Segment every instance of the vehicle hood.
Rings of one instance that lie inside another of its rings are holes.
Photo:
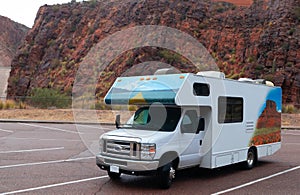
[[[121,138],[119,139],[134,138],[139,138],[141,141],[141,143],[155,143],[164,142],[171,139],[174,135],[174,132],[169,132],[155,131],[141,130],[123,129],[116,129],[118,130],[111,131],[104,134],[103,136],[116,136]]]

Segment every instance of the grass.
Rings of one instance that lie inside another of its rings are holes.
[[[299,113],[300,113],[300,110],[295,107],[294,105],[290,104],[285,104],[287,105],[283,105],[282,108],[282,113],[294,114]]]
[[[0,110],[18,109],[24,109],[28,106],[26,104],[22,102],[18,102],[11,100],[1,101],[0,99]]]

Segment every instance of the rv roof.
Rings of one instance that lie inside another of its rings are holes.
[[[204,71],[202,72],[198,72],[197,75],[199,75],[203,76],[216,78],[225,79],[225,74],[223,72],[215,71]]]

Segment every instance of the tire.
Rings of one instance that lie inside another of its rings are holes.
[[[251,147],[248,151],[247,155],[247,159],[244,163],[244,168],[249,170],[250,169],[251,169],[256,165],[257,161],[257,156],[255,150],[252,148]]]
[[[176,171],[175,168],[174,168],[172,163],[169,163],[165,165],[161,168],[159,178],[160,176],[160,187],[163,189],[169,189],[171,185],[173,180],[175,179],[175,175]]]
[[[120,179],[121,173],[116,173],[108,171],[107,170],[108,176],[111,178],[109,179],[116,180]]]

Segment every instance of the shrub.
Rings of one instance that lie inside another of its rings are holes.
[[[96,102],[95,105],[95,109],[98,110],[109,110],[109,105],[108,107],[105,103],[101,102]],[[92,107],[91,109],[93,109]]]
[[[285,113],[289,113],[290,114],[299,112],[298,111],[296,107],[295,109],[295,106],[291,104],[286,104],[288,105],[283,105],[282,108],[282,112]]]
[[[68,96],[65,94],[56,89],[42,88],[36,88],[32,90],[32,91],[30,99],[30,104],[35,107],[44,109],[47,108],[53,107],[58,108],[70,108],[72,100],[70,96]]]
[[[300,6],[296,7],[295,7],[293,11],[296,17],[296,20],[297,18],[300,22]]]
[[[159,51],[159,56],[167,61],[167,63],[172,64],[174,62],[181,62],[183,59],[180,54],[164,49],[164,50]]]
[[[2,101],[0,99],[0,110],[5,109],[16,109],[14,108],[24,109],[26,108],[26,104],[22,102],[20,102],[18,103],[12,100],[8,100]]]
[[[21,109],[26,109],[27,107],[27,105],[23,102],[20,101],[18,104],[18,108]]]
[[[16,104],[15,101],[11,100],[7,100],[6,102],[5,100],[4,107],[2,108],[7,109],[14,109]]]
[[[90,3],[89,7],[90,5],[90,8],[95,8],[97,5],[97,0],[91,0],[89,1]]]

